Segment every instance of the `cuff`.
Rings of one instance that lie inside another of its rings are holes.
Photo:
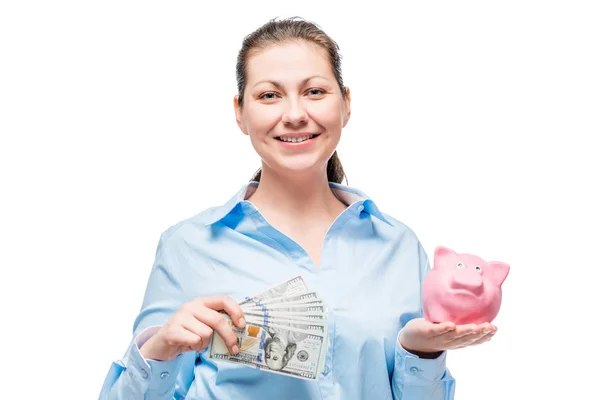
[[[180,355],[171,360],[165,361],[161,361],[146,359],[142,356],[140,349],[146,341],[158,331],[161,326],[153,326],[146,329],[137,335],[132,342],[128,350],[124,360],[127,365],[134,368],[136,372],[143,380],[148,381],[148,390],[167,391],[174,385],[181,363],[182,357]]]
[[[441,355],[434,359],[423,359],[405,350],[400,344],[397,337],[396,343],[395,360],[395,372],[400,373],[405,376],[406,381],[413,381],[414,383],[423,382],[423,384],[429,384],[443,379],[446,371],[446,361],[447,351],[443,351]]]

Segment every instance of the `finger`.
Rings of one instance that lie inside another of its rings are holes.
[[[245,321],[243,312],[240,306],[229,296],[212,296],[210,297],[202,298],[203,305],[216,311],[224,310],[229,315],[236,326],[240,328],[245,328]]]
[[[453,349],[466,347],[471,345],[486,336],[487,334],[480,333],[478,334],[468,334],[462,337],[457,338],[454,340],[446,344],[446,346]]]
[[[181,353],[184,353],[193,351],[197,352],[197,350],[189,346],[182,346],[181,349]]]
[[[168,331],[165,338],[167,343],[171,346],[176,346],[181,347],[184,352],[192,350],[202,341],[201,337],[194,333],[186,329],[181,326],[176,326],[178,327],[174,327]]]
[[[198,320],[194,317],[190,316],[181,325],[187,330],[195,334],[201,338],[200,342],[197,346],[192,346],[192,349],[198,352],[202,352],[208,345],[210,340],[211,335],[213,334],[213,330],[208,326]]]
[[[204,340],[201,336],[197,336],[200,338],[196,344],[186,346],[186,350],[184,351],[194,351],[199,353],[203,351],[208,346],[204,344],[208,341]]]
[[[478,326],[479,331],[486,333],[492,332],[494,329],[494,328],[491,323],[487,322],[485,323],[483,323]]]
[[[457,326],[455,331],[451,331],[445,336],[440,338],[445,340],[445,346],[453,348],[460,348],[468,346],[481,339],[487,334],[494,334],[497,329],[495,326],[489,323],[483,323],[478,325],[474,324],[466,324]]]
[[[415,329],[421,332],[425,335],[431,338],[441,335],[450,330],[454,328],[454,323],[450,322],[444,322],[440,323],[434,322],[429,321],[423,318],[416,318],[408,322],[406,326],[410,325],[415,327]]]
[[[455,328],[453,327],[446,327],[445,329],[441,330],[439,330],[436,334],[432,335],[432,338],[437,338],[442,339],[448,335],[454,335],[455,333]]]
[[[196,318],[217,332],[228,348],[231,354],[238,354],[239,349],[237,337],[233,331],[231,326],[223,314],[208,308],[203,308],[195,314]]]
[[[466,324],[464,325],[460,325],[456,327],[456,337],[462,337],[471,334],[475,334],[480,332],[478,325],[474,324]]]
[[[491,333],[486,334],[478,340],[472,343],[471,345],[477,345],[485,343],[491,340],[494,335],[494,334],[490,332]]]
[[[442,322],[444,323],[435,324],[433,328],[429,331],[430,336],[435,337],[437,337],[443,335],[448,332],[454,331],[456,329],[456,325],[454,323],[450,322]]]
[[[439,340],[446,344],[455,342],[457,340],[464,338],[468,338],[475,334],[472,330],[463,327],[456,327],[456,329],[448,331],[444,334],[439,336]]]
[[[493,335],[493,334],[489,333],[487,334],[480,334],[478,338],[475,340],[471,340],[457,341],[457,343],[454,348],[462,348],[476,345],[484,343],[490,340]]]

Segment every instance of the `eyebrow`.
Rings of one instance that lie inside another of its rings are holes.
[[[253,88],[257,86],[258,84],[263,83],[269,83],[278,88],[279,89],[283,89],[283,85],[281,82],[272,80],[261,80],[254,85]],[[314,78],[322,78],[327,80],[329,79],[325,77],[320,75],[313,75],[313,76],[306,78],[300,82],[300,86],[301,86],[305,85],[308,81]]]

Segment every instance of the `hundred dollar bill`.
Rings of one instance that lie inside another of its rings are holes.
[[[281,328],[288,330],[300,332],[324,335],[326,330],[329,328],[326,320],[310,320],[306,321],[298,320],[294,320],[287,318],[254,317],[249,317],[245,320],[250,320],[252,324],[266,328],[270,327]]]
[[[239,302],[240,306],[250,303],[259,303],[264,300],[268,299],[286,297],[308,292],[308,289],[302,276],[297,276],[286,281],[273,286],[265,291],[251,297],[246,297],[243,301]]]
[[[230,319],[226,318],[237,337],[240,353],[234,355],[230,354],[227,347],[220,336],[215,331],[209,344],[208,355],[209,359],[231,362],[269,372],[305,379],[313,380],[317,379],[324,365],[324,357],[328,343],[326,334],[312,332],[290,326],[276,325],[269,326],[247,322],[245,329],[239,329],[232,324]]]
[[[325,313],[325,308],[323,305],[303,304],[290,305],[284,303],[278,304],[265,305],[261,307],[244,307],[243,310],[246,311],[253,311],[251,312],[266,310],[272,312],[292,312],[315,313]]]
[[[247,310],[243,312],[245,317],[251,316],[249,317],[261,318],[265,317],[272,318],[286,318],[304,320],[320,320],[322,321],[327,319],[326,314],[317,312],[305,312],[275,312],[267,310],[257,310],[255,311]]]
[[[318,374],[321,374],[324,370],[329,343],[329,336],[328,331],[326,331],[326,335],[324,339],[324,346],[322,347],[322,351],[320,355],[320,362],[318,368]]]
[[[263,327],[267,327],[272,326],[288,328],[292,330],[296,330],[312,332],[321,332],[323,335],[328,327],[327,320],[301,319],[294,319],[282,317],[260,317],[248,316],[244,318],[251,323],[259,325]]]
[[[315,292],[307,292],[294,295],[270,298],[252,300],[248,301],[245,300],[239,303],[242,309],[253,307],[273,306],[278,305],[292,306],[312,305],[316,306],[323,305],[323,302]]]

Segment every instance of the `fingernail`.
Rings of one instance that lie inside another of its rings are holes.
[[[235,344],[232,348],[232,354],[236,354],[239,353],[239,347],[236,345]]]
[[[485,335],[486,334],[492,332],[491,330],[484,330]]]
[[[243,317],[239,319],[239,325],[243,328],[245,327],[246,323],[244,318]]]

